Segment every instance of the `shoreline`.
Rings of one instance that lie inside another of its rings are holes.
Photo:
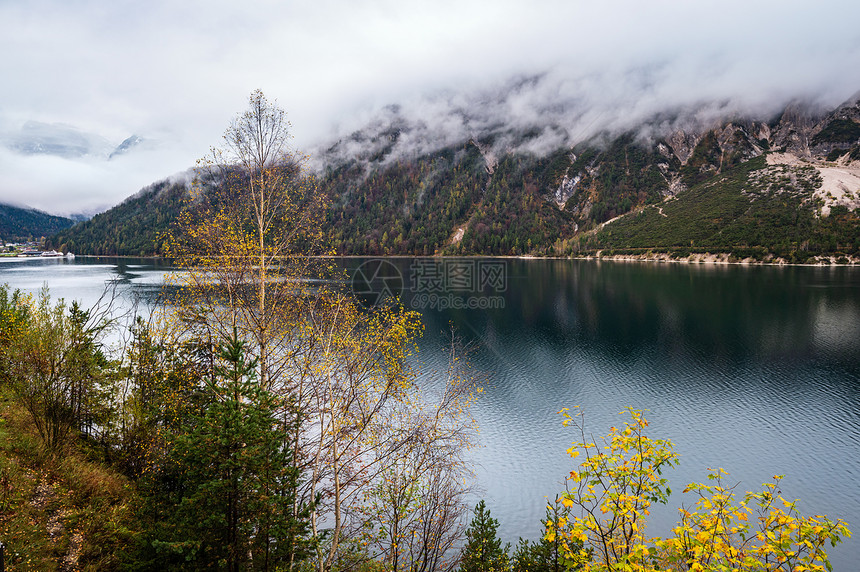
[[[788,266],[827,267],[853,267],[860,266],[860,259],[852,257],[838,257],[834,256],[822,257],[817,257],[817,261],[813,263],[806,262],[802,263],[789,262],[781,258],[774,258],[763,260],[757,260],[753,258],[735,259],[729,254],[715,254],[709,253],[693,254],[683,257],[673,257],[667,253],[653,253],[649,255],[616,254],[610,255],[601,255],[599,252],[597,256],[588,256],[574,257],[570,259],[624,262],[645,262],[711,265],[769,266]],[[840,258],[844,258],[846,262],[836,262]]]
[[[673,257],[667,253],[656,253],[639,255],[623,254],[602,255],[599,251],[597,255],[587,256],[552,256],[530,255],[460,255],[456,256],[440,255],[325,255],[312,257],[322,259],[370,259],[374,258],[385,259],[462,259],[466,258],[477,259],[526,260],[572,260],[618,262],[641,262],[713,265],[764,266],[848,267],[860,267],[860,258],[844,257],[847,262],[837,262],[840,257],[833,256],[819,257],[816,262],[792,263],[780,258],[772,258],[768,260],[758,260],[751,258],[735,259],[729,254],[716,254],[708,253],[694,254],[684,257]],[[78,254],[75,258],[101,258],[147,260],[168,260],[159,256],[95,255]],[[37,256],[29,259],[39,259]]]

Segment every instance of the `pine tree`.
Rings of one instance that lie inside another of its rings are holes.
[[[465,572],[499,572],[509,570],[508,543],[503,547],[497,533],[499,522],[490,516],[490,510],[486,508],[485,504],[482,499],[476,506],[474,512],[474,517],[465,533],[467,542],[463,550],[460,571]]]
[[[207,399],[203,411],[187,420],[185,429],[168,439],[170,452],[148,502],[149,515],[160,522],[145,543],[160,555],[151,562],[152,566],[199,568],[210,567],[232,571],[249,568],[272,570],[304,557],[309,549],[309,507],[304,507],[295,518],[292,513],[299,478],[287,437],[293,433],[280,414],[282,408],[272,393],[260,387],[256,379],[256,362],[245,359],[243,343],[234,337],[221,345],[219,357],[222,365],[216,368],[216,375],[206,382]]]

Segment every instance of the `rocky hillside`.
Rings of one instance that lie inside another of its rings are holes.
[[[727,254],[739,259],[779,259],[798,262],[860,259],[860,103],[855,100],[830,113],[814,115],[794,105],[769,123],[733,121],[701,133],[677,133],[657,144],[668,160],[662,167],[669,183],[660,202],[640,204],[626,215],[597,226],[567,244],[567,253],[640,255],[659,251],[682,257],[706,252]],[[680,161],[680,168],[672,170],[673,161]]]
[[[860,101],[855,99],[829,112],[798,103],[771,117],[726,117],[704,121],[691,112],[665,113],[623,133],[599,133],[573,146],[546,150],[547,129],[517,129],[496,126],[469,139],[428,152],[428,125],[416,126],[393,113],[385,120],[335,143],[315,156],[319,187],[329,197],[328,224],[334,250],[341,254],[397,254],[588,255],[607,250],[657,250],[683,254],[684,249],[708,249],[727,254],[745,248],[760,254],[799,261],[815,256],[860,257],[858,210],[860,203]],[[55,242],[82,253],[117,254],[158,252],[156,234],[166,228],[181,192],[177,186],[166,195],[161,186],[55,238]],[[131,248],[123,230],[134,227],[127,235],[141,241]]]

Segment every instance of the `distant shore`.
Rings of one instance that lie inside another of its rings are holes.
[[[766,258],[762,260],[751,258],[738,259],[729,254],[697,253],[682,257],[674,257],[667,253],[654,253],[637,255],[627,254],[601,254],[589,256],[575,256],[513,255],[401,255],[328,255],[315,257],[323,259],[362,259],[373,258],[396,259],[433,258],[441,259],[470,258],[524,260],[580,260],[614,262],[645,262],[720,265],[765,266],[851,267],[860,266],[860,258],[836,256],[816,257],[817,261],[800,263],[787,261],[781,258]],[[165,257],[155,256],[106,255],[88,255],[78,254],[75,258],[96,258],[158,260],[167,261]],[[33,260],[40,257],[28,257]]]
[[[836,256],[816,257],[816,262],[806,262],[802,263],[790,262],[778,257],[759,260],[752,258],[738,258],[726,253],[719,254],[705,253],[699,253],[681,257],[674,257],[667,253],[652,253],[639,255],[627,254],[614,254],[578,257],[572,257],[572,259],[626,262],[650,262],[696,264],[735,265],[751,266],[756,265],[783,266],[809,266],[818,267],[841,266],[848,267],[860,265],[860,259],[853,257]]]

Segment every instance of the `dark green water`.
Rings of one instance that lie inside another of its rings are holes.
[[[503,261],[505,288],[450,285],[435,293],[463,300],[495,296],[492,309],[430,309],[425,289],[410,293],[421,270],[407,259],[392,260],[404,280],[406,305],[420,306],[426,329],[419,357],[428,370],[440,364],[442,333],[452,322],[465,339],[478,343],[471,362],[487,376],[484,392],[475,407],[483,447],[472,452],[482,496],[502,525],[502,534],[514,542],[517,536],[537,537],[546,497],[554,497],[572,466],[565,452],[576,435],[562,428],[558,410],[578,405],[586,411],[589,428],[598,436],[624,420],[617,413],[627,406],[649,410],[651,436],[673,439],[682,464],[668,476],[677,492],[688,482],[705,480],[707,467],[724,467],[740,491],[756,489],[773,475],[783,473],[782,496],[801,499],[800,508],[805,514],[820,513],[842,518],[860,532],[860,268],[760,267],[520,260]],[[151,298],[164,271],[145,262],[135,263],[80,258],[71,264],[54,261],[0,262],[0,280],[34,291],[46,280],[56,295],[92,301],[107,280],[117,282],[127,295],[136,292]],[[860,540],[854,539],[832,551],[835,570],[851,572],[860,558]],[[675,492],[668,507],[653,514],[651,533],[664,533],[675,520],[677,506],[694,500]],[[346,261],[351,271],[362,261]]]
[[[675,493],[666,509],[654,511],[651,532],[664,533],[676,521],[677,507],[695,500],[680,493],[689,482],[706,480],[707,467],[724,467],[740,491],[754,490],[777,473],[787,475],[781,488],[785,497],[801,499],[801,511],[838,517],[860,527],[860,268],[758,267],[580,261],[506,260],[507,279],[503,308],[480,310],[422,310],[426,327],[423,358],[433,365],[434,336],[454,323],[465,338],[479,342],[472,362],[487,375],[486,389],[475,411],[481,427],[484,448],[473,453],[484,497],[508,538],[539,535],[544,501],[563,489],[562,480],[573,467],[565,452],[576,435],[562,428],[558,410],[578,405],[586,411],[588,427],[598,436],[624,420],[617,414],[627,406],[649,410],[651,435],[673,439],[682,464],[669,475]],[[857,539],[833,550],[835,570],[853,570],[860,553]],[[395,261],[405,277],[415,273],[408,261]]]

